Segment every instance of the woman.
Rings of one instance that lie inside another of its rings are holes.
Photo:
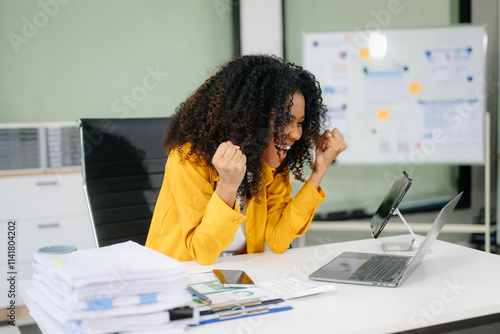
[[[157,201],[146,245],[181,261],[195,260],[202,264],[212,264],[222,254],[263,252],[266,244],[275,253],[283,253],[293,240],[307,231],[316,209],[325,197],[320,183],[330,164],[347,146],[338,129],[320,134],[320,128],[326,117],[326,107],[322,104],[321,91],[313,75],[299,67],[271,56],[243,56],[226,64],[203,84],[195,93],[179,106],[171,120],[163,144],[169,151],[162,188]],[[305,183],[293,200],[290,173]],[[312,167],[312,173],[306,182],[303,170],[304,162]],[[315,155],[311,149],[316,146]]]

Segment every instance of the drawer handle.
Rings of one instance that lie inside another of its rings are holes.
[[[49,181],[37,181],[37,186],[42,186],[57,185],[58,183],[58,181],[56,180],[53,180]]]
[[[42,229],[47,228],[54,228],[59,227],[59,223],[57,222],[53,222],[55,223],[38,224],[38,227]]]

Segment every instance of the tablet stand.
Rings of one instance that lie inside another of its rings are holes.
[[[410,243],[383,243],[382,246],[386,253],[409,253],[416,252],[420,246],[420,242],[417,240],[416,236],[397,207],[392,215],[398,215],[404,224],[405,224],[413,238]]]

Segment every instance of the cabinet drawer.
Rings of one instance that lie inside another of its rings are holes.
[[[77,217],[62,217],[55,219],[48,219],[33,221],[19,221],[19,236],[20,240],[23,244],[19,247],[19,251],[18,255],[22,260],[27,259],[31,261],[33,253],[37,251],[41,247],[53,245],[75,245],[79,250],[84,249],[95,248],[95,244],[93,232],[90,220],[89,215]]]
[[[31,263],[33,254],[41,247],[52,245],[73,245],[79,249],[86,249],[95,248],[95,244],[93,232],[89,216],[83,216],[61,217],[50,219],[28,220],[18,220],[16,224],[16,238],[17,260],[20,263],[26,261]],[[2,240],[2,249],[6,249],[6,242],[7,228],[6,221],[2,221],[0,225],[1,231],[0,235]],[[0,254],[0,264],[4,265],[7,261],[7,257]]]
[[[83,214],[88,212],[84,195],[82,178],[80,173],[61,173],[59,174],[31,175],[24,176],[0,177],[0,218],[9,219],[19,219],[60,215]]]
[[[17,281],[32,278],[32,267],[33,255],[41,247],[52,245],[74,245],[79,250],[95,248],[94,236],[89,216],[87,215],[79,215],[81,216],[62,217],[51,219],[44,219],[36,220],[24,219],[16,221],[15,234],[16,238],[15,243],[17,253],[15,270],[17,273]],[[0,254],[0,270],[5,274],[9,271],[7,266],[8,220],[0,220]],[[0,306],[4,305],[8,301],[5,294],[4,298],[0,298]],[[17,302],[22,304],[22,301],[18,298]]]

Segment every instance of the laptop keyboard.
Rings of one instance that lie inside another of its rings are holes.
[[[352,280],[369,281],[390,282],[393,278],[397,276],[411,258],[409,257],[385,256],[374,256],[367,261],[367,262],[357,269],[355,273],[348,278]]]

